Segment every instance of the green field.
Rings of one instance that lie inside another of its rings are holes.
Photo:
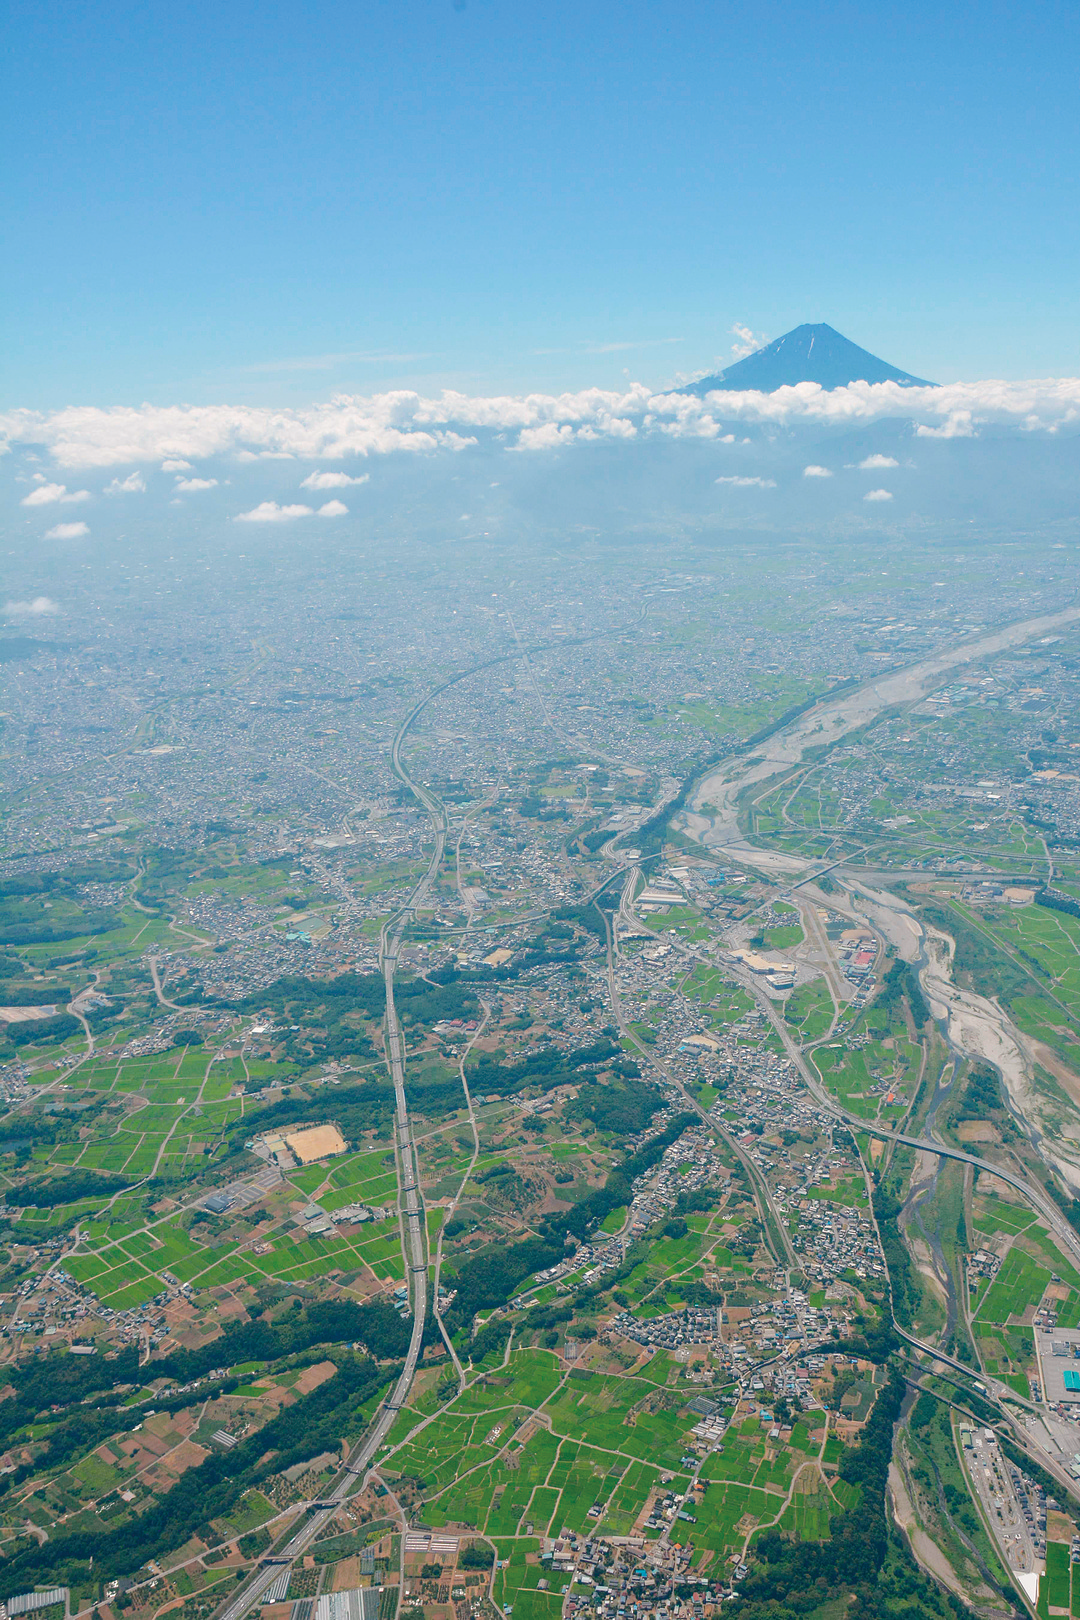
[[[811,1054],[811,1060],[828,1090],[851,1111],[867,1119],[894,1125],[903,1117],[910,1099],[913,1078],[919,1073],[921,1049],[903,1037],[890,1037],[886,1040],[873,1039],[863,1046],[855,1049],[837,1044],[818,1048]],[[897,1099],[890,1105],[886,1100],[889,1090],[894,1090]]]
[[[1004,1325],[1011,1316],[1020,1317],[1031,1307],[1038,1303],[1051,1279],[1051,1270],[1040,1265],[1028,1254],[1014,1246],[1007,1254],[987,1293],[979,1305],[976,1321]]]
[[[831,994],[824,978],[818,978],[796,988],[787,999],[784,1009],[785,1020],[804,1043],[822,1038],[827,1034],[833,1022],[834,1006]]]
[[[647,1376],[613,1375],[584,1370],[561,1374],[554,1358],[541,1351],[514,1352],[506,1368],[489,1373],[416,1429],[419,1411],[404,1412],[396,1419],[381,1466],[387,1474],[420,1481],[426,1522],[437,1525],[461,1521],[492,1537],[524,1539],[568,1530],[625,1536],[635,1531],[665,1469],[675,1478],[675,1489],[686,1488],[680,1465],[696,1418],[686,1409],[691,1393],[668,1388],[667,1380],[679,1366],[660,1353],[652,1358]],[[805,1424],[795,1430],[790,1446],[768,1443],[756,1418],[729,1432],[720,1451],[706,1458],[702,1476],[709,1484],[692,1533],[698,1557],[741,1549],[751,1530],[779,1519],[806,1537],[827,1536],[830,1516],[841,1508],[814,1468],[785,1514],[782,1506],[792,1477],[816,1451]]]

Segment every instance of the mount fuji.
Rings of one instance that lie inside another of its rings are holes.
[[[753,391],[769,393],[786,386],[812,381],[828,391],[858,381],[870,383],[893,382],[905,387],[929,387],[935,385],[898,369],[850,341],[826,323],[801,325],[719,373],[704,378],[677,391],[703,397],[712,391]]]

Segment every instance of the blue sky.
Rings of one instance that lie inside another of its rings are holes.
[[[415,0],[413,4],[151,3],[50,8],[17,0],[6,28],[4,251],[0,264],[5,407],[188,401],[281,404],[403,387],[490,393],[663,382],[731,360],[734,324],[771,338],[803,320],[826,320],[893,363],[935,380],[1080,374],[1076,87],[1080,11],[1071,6],[672,4]]]

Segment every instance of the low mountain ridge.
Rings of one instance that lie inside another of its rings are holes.
[[[891,381],[905,387],[927,387],[935,385],[896,368],[853,343],[826,323],[803,324],[721,372],[677,390],[701,397],[712,391],[755,391],[767,393],[808,381],[830,390],[856,382],[879,383]]]

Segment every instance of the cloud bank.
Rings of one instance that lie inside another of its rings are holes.
[[[0,446],[31,445],[43,449],[59,469],[109,469],[155,462],[177,473],[211,457],[231,456],[241,460],[294,458],[327,462],[378,455],[466,449],[482,435],[496,438],[509,449],[539,452],[582,441],[631,439],[659,435],[726,442],[733,427],[759,425],[783,428],[804,424],[855,427],[892,419],[911,422],[918,437],[968,438],[993,425],[1049,434],[1080,422],[1080,379],[1044,379],[1025,382],[986,381],[922,388],[856,383],[829,392],[810,382],[768,393],[712,393],[702,400],[692,395],[653,392],[639,383],[618,392],[594,389],[554,395],[472,397],[449,390],[432,399],[407,390],[368,396],[341,396],[301,409],[211,406],[70,407],[50,413],[16,410],[0,415]],[[64,485],[41,485],[60,494],[30,493],[28,505],[85,498],[83,490],[68,494]]]

